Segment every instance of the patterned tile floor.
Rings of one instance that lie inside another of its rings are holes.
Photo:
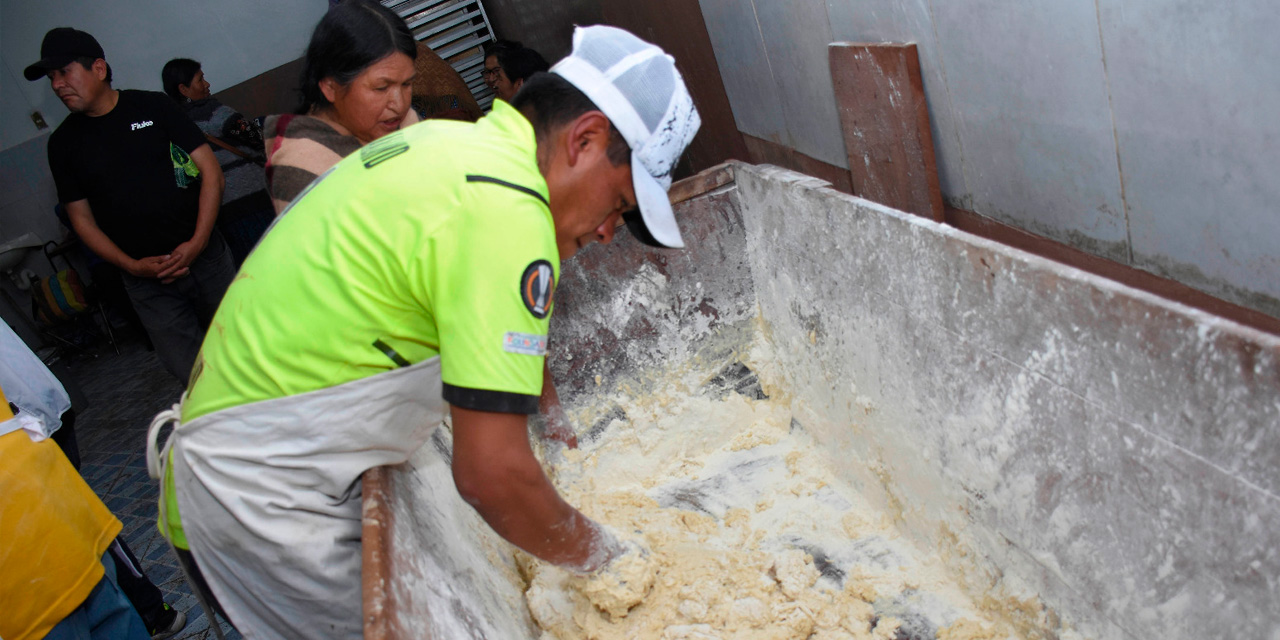
[[[172,552],[156,528],[158,484],[148,477],[145,459],[146,432],[152,418],[156,413],[177,401],[182,388],[163,368],[153,352],[147,351],[139,341],[121,342],[119,356],[106,345],[95,349],[96,358],[77,357],[65,362],[71,377],[87,396],[87,403],[77,414],[75,428],[82,460],[82,475],[124,525],[123,535],[150,579],[161,589],[166,602],[187,615],[187,626],[174,638],[189,640],[210,640],[216,637],[182,573]],[[225,638],[239,640],[242,636],[220,619]]]

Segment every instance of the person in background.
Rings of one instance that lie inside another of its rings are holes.
[[[161,72],[163,90],[202,131],[208,140],[225,176],[225,186],[217,224],[231,249],[236,266],[240,265],[274,218],[274,210],[267,192],[263,167],[263,142],[261,129],[242,115],[211,96],[210,85],[198,61],[178,57],[166,63]]]
[[[199,129],[162,93],[113,89],[110,68],[99,43],[88,33],[65,27],[49,30],[41,44],[41,58],[23,71],[28,82],[47,77],[51,89],[71,113],[48,138],[48,159],[60,202],[64,205],[74,230],[89,249],[121,270],[126,291],[167,371],[185,384],[209,321],[236,271],[230,251],[215,226],[224,183],[221,167]]]
[[[412,98],[413,108],[421,119],[450,119],[474,122],[483,115],[469,88],[457,71],[424,43],[418,41],[415,65],[417,75],[413,81]]]
[[[71,402],[62,384],[5,322],[0,322],[0,497],[0,576],[0,602],[4,602],[4,615],[0,616],[0,637],[12,639],[33,638],[169,638],[183,628],[187,617],[164,604],[159,591],[141,572],[119,535],[122,525],[78,475],[78,469],[55,439],[71,415]]]
[[[495,90],[498,98],[510,102],[526,80],[535,73],[548,71],[549,67],[548,63],[539,53],[516,42],[507,40],[499,40],[487,46],[482,75],[486,84]]]
[[[317,25],[305,54],[300,88],[302,100],[295,114],[269,116],[264,123],[267,162],[266,173],[268,188],[276,213],[280,214],[314,180],[346,156],[370,142],[418,121],[417,114],[411,108],[411,93],[418,46],[403,19],[379,3],[368,0],[347,0],[330,9]]]

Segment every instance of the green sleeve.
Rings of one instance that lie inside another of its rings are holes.
[[[497,184],[467,184],[464,213],[454,216],[434,241],[434,262],[426,271],[439,337],[444,399],[455,406],[476,410],[512,413],[537,413],[551,307],[559,272],[558,255],[550,213],[540,199]]]

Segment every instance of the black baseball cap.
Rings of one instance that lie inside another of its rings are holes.
[[[105,59],[105,54],[97,40],[88,33],[67,27],[59,27],[51,30],[46,34],[42,42],[40,60],[26,67],[24,75],[28,81],[34,81],[46,76],[50,70],[60,69],[77,58]]]

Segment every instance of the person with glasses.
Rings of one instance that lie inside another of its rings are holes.
[[[539,53],[516,42],[507,40],[498,40],[487,47],[482,76],[486,84],[496,92],[498,98],[510,102],[525,81],[535,73],[548,71],[550,65]]]

